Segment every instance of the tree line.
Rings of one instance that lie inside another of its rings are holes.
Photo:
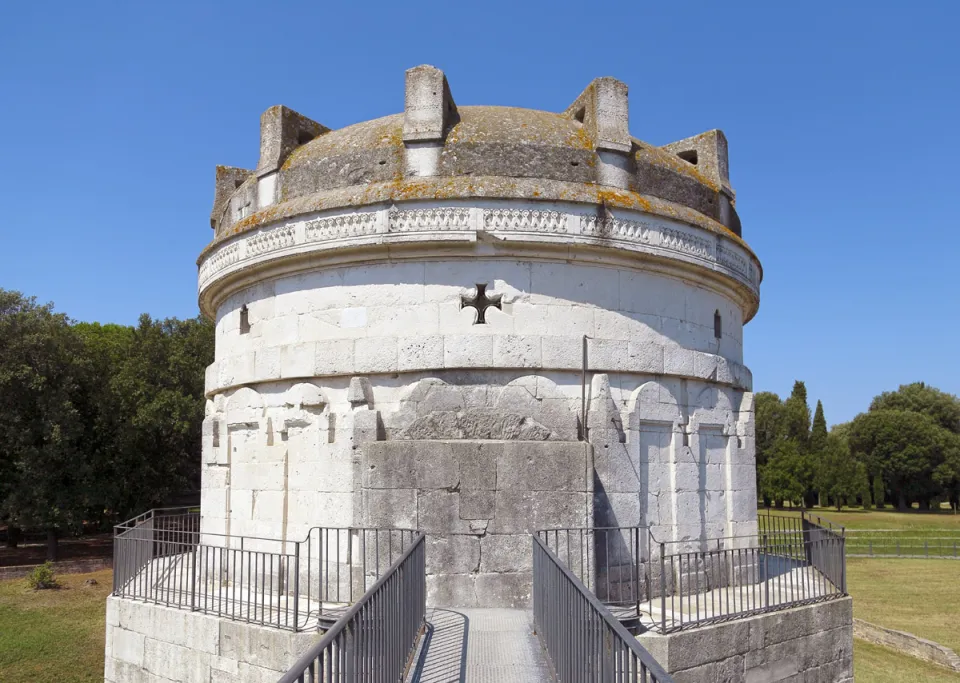
[[[766,505],[782,506],[787,503],[809,507],[816,505],[878,507],[890,505],[902,510],[917,504],[920,509],[932,509],[947,501],[956,512],[960,506],[960,398],[922,383],[902,385],[896,391],[884,392],[874,398],[868,409],[849,422],[835,425],[828,431],[822,404],[819,400],[811,420],[805,384],[797,380],[789,397],[782,401],[776,393],[762,392],[755,396],[756,450],[759,494]]]
[[[102,528],[189,491],[199,491],[201,434],[204,411],[204,369],[214,358],[213,324],[201,318],[156,320],[144,313],[136,326],[76,322],[53,308],[15,291],[0,290],[0,527],[7,526],[7,543],[14,546],[23,530],[47,532],[49,557],[55,559],[57,538],[91,524]]]

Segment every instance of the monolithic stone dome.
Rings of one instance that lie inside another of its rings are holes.
[[[612,78],[598,78],[562,113],[498,106],[456,106],[442,72],[426,65],[408,71],[405,112],[332,130],[282,106],[268,108],[261,120],[261,157],[256,171],[225,167],[217,168],[217,190],[211,221],[216,237],[200,258],[201,263],[216,246],[235,235],[301,215],[376,204],[439,200],[505,199],[585,204],[604,213],[624,209],[680,220],[726,238],[745,249],[728,174],[726,138],[718,129],[658,148],[629,136],[626,86]],[[757,280],[760,272],[756,258],[747,250]]]

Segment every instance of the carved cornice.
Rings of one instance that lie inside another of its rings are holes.
[[[316,267],[320,258],[334,264],[341,263],[343,250],[387,250],[380,258],[392,258],[391,245],[408,249],[419,245],[421,252],[406,258],[428,257],[431,248],[449,248],[458,241],[468,247],[477,242],[481,234],[491,235],[504,250],[527,243],[538,245],[547,259],[551,250],[567,250],[570,258],[577,258],[579,248],[611,250],[620,258],[653,259],[668,265],[672,261],[686,269],[706,271],[712,278],[728,279],[730,285],[743,292],[745,319],[752,317],[759,300],[760,269],[753,256],[733,241],[701,228],[638,212],[618,211],[618,215],[602,217],[594,213],[583,213],[583,206],[573,205],[567,210],[507,206],[458,206],[408,208],[391,206],[368,211],[321,215],[265,227],[255,232],[241,234],[210,252],[198,267],[201,307],[210,315],[204,293],[226,277],[248,284],[251,278],[242,276],[245,270],[285,259],[310,257],[307,267]],[[365,260],[377,261],[376,253]]]

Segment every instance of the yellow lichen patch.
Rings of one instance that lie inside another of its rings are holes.
[[[396,114],[330,131],[299,147],[290,154],[283,165],[284,170],[311,160],[340,155],[345,152],[367,149],[402,148],[402,130],[403,114]]]

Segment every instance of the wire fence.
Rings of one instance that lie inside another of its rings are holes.
[[[115,527],[113,593],[119,597],[196,611],[236,620],[295,631],[318,627],[322,622],[333,623],[410,546],[418,532],[406,529],[336,528],[314,527],[302,542],[202,532],[198,510],[177,508],[152,510]]]
[[[960,531],[954,532],[940,529],[922,530],[865,530],[847,530],[847,554],[852,557],[882,557],[940,559],[960,559]]]
[[[960,529],[936,527],[913,527],[900,529],[843,529],[847,557],[870,557],[926,559],[960,559]],[[758,514],[758,527],[761,533],[778,533],[791,532],[802,527],[803,519],[813,520],[821,527],[834,530],[843,528],[807,511],[793,511],[765,509]]]

